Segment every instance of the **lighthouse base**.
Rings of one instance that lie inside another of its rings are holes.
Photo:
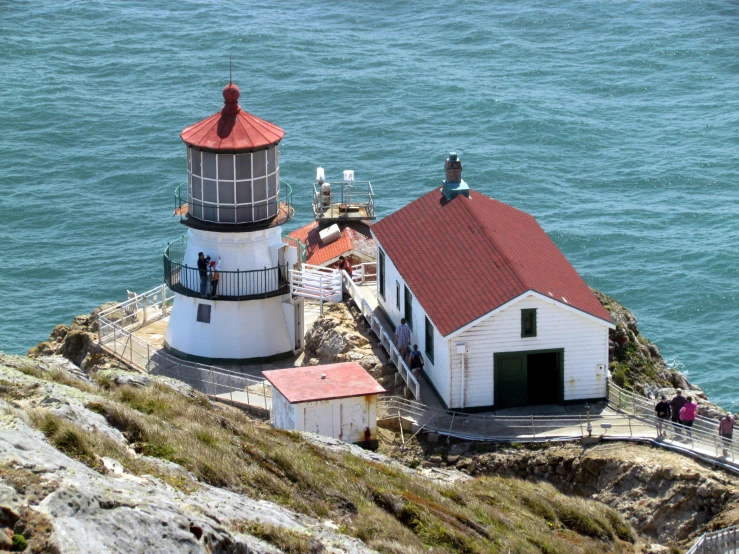
[[[304,346],[303,300],[290,303],[289,296],[280,296],[266,299],[243,301],[224,301],[195,298],[176,293],[170,319],[164,338],[164,348],[179,358],[210,364],[233,364],[262,363],[298,353]]]

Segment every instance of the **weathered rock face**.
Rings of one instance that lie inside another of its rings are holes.
[[[354,306],[343,303],[337,303],[324,306],[324,314],[316,320],[312,328],[306,333],[305,350],[303,365],[312,365],[356,361],[365,369],[384,387],[393,394],[404,395],[404,386],[400,384],[396,386],[395,380],[396,369],[392,364],[388,364],[387,354]]]
[[[675,369],[668,367],[657,346],[640,334],[637,320],[633,313],[612,298],[594,289],[592,290],[615,321],[617,329],[609,331],[609,367],[613,380],[617,385],[641,394],[650,399],[656,399],[663,395],[670,399],[675,393],[675,389],[682,389],[684,396],[693,396],[699,402],[699,414],[708,417],[720,418],[725,413],[723,409],[709,401],[701,388],[690,383],[684,375]]]
[[[51,333],[48,340],[40,343],[28,351],[28,357],[32,358],[59,355],[64,357],[83,370],[88,372],[94,369],[107,368],[125,368],[122,364],[99,347],[97,341],[98,322],[97,317],[100,312],[117,304],[113,302],[109,302],[94,309],[90,315],[77,315],[69,326],[61,324],[56,326]]]
[[[565,493],[588,497],[606,503],[624,516],[638,532],[662,544],[681,544],[702,531],[717,515],[732,509],[739,499],[739,479],[708,468],[690,459],[652,447],[622,443],[604,444],[588,449],[573,443],[561,446],[552,446],[538,451],[506,447],[497,452],[468,456],[453,455],[454,447],[444,456],[428,457],[430,465],[439,465],[444,462],[474,476],[497,475],[548,481]]]

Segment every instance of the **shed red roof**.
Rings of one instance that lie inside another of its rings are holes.
[[[285,133],[280,127],[259,118],[241,109],[238,103],[240,92],[236,85],[230,84],[223,89],[224,107],[221,111],[183,130],[180,136],[184,142],[190,146],[210,151],[223,152],[246,152],[263,148],[276,144],[283,138]]]
[[[290,403],[296,403],[379,394],[387,391],[377,383],[368,372],[355,362],[343,363],[265,371],[261,373]],[[322,375],[326,376],[325,380]]]
[[[325,245],[320,241],[318,223],[314,222],[291,232],[289,236],[300,240],[306,247],[306,263],[313,265],[321,265],[336,260],[340,256],[352,252],[364,255],[368,258],[374,258],[376,254],[375,242],[370,233],[369,222],[343,222],[337,223],[342,235],[336,240]]]
[[[436,189],[371,226],[373,233],[386,253],[441,334],[447,335],[528,291],[534,291],[610,323],[610,316],[580,276],[532,216],[472,190],[469,198],[460,195],[449,201]]]

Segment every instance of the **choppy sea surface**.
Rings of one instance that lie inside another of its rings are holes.
[[[461,154],[466,182],[473,188],[532,213],[589,283],[615,297],[636,313],[643,334],[658,344],[663,354],[725,408],[739,410],[739,258],[739,5],[734,1],[659,0],[615,1],[324,2],[126,1],[0,1],[0,349],[20,354],[47,336],[53,327],[108,300],[125,298],[126,289],[144,291],[162,282],[161,254],[167,242],[185,232],[173,216],[174,188],[185,179],[185,149],[178,136],[183,128],[221,109],[230,53],[243,108],[283,127],[287,134],[281,145],[283,180],[293,185],[297,214],[289,228],[308,223],[314,167],[324,165],[330,179],[348,168],[374,184],[379,216],[389,214],[441,182],[443,160],[451,149]]]

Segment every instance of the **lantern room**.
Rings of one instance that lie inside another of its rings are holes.
[[[187,147],[187,184],[179,187],[176,197],[178,211],[186,225],[200,229],[237,230],[284,223],[292,216],[289,186],[286,194],[281,194],[278,144],[285,134],[282,129],[241,109],[238,103],[240,92],[237,86],[231,83],[223,89],[224,106],[221,111],[187,128],[180,134]]]

